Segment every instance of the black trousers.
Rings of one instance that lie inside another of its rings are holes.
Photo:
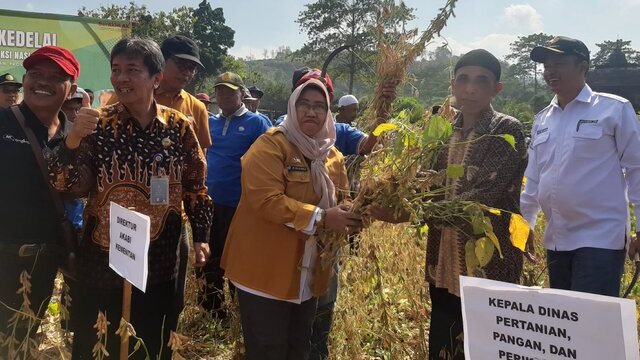
[[[429,289],[432,306],[429,336],[429,360],[451,359],[456,360],[464,360],[463,346],[463,342],[459,340],[459,336],[463,333],[463,325],[461,301],[460,297],[449,293],[447,289],[440,288],[430,285]]]
[[[237,208],[214,204],[214,211],[209,244],[211,251],[211,256],[208,262],[200,269],[196,269],[196,275],[205,279],[206,285],[204,293],[200,295],[200,301],[204,309],[212,313],[213,316],[222,319],[226,318],[226,312],[224,308],[224,271],[220,266],[222,256],[228,231],[235,212]],[[231,283],[229,283],[230,291],[232,295],[235,289]]]
[[[312,298],[300,304],[265,298],[237,289],[246,354],[245,360],[305,360],[309,358],[311,332],[317,304],[317,298]]]
[[[92,350],[98,339],[94,327],[99,311],[104,311],[109,322],[107,337],[107,350],[112,358],[117,358],[120,350],[120,337],[115,334],[119,326],[122,310],[122,288],[116,289],[100,289],[88,287],[84,284],[77,283],[74,290],[71,316],[76,318],[74,322],[75,327],[72,356],[73,360],[93,360]],[[171,359],[171,351],[167,347],[171,330],[176,330],[179,313],[175,312],[176,296],[176,280],[160,284],[148,285],[145,294],[133,286],[132,292],[131,313],[131,323],[136,331],[136,335],[143,340],[148,350],[151,359],[156,359],[167,360]],[[145,350],[141,347],[130,359],[142,360],[146,358]],[[133,351],[137,339],[129,338],[129,354]]]
[[[21,257],[17,254],[0,252],[0,302],[0,331],[8,335],[13,333],[13,337],[21,343],[26,336],[33,336],[39,325],[39,321],[31,319],[19,322],[15,328],[8,328],[10,319],[16,313],[11,309],[19,310],[23,301],[22,295],[15,292],[21,287],[20,276],[24,270],[30,275],[31,291],[28,297],[31,302],[31,309],[40,320],[47,309],[53,288],[58,266],[58,255],[43,249],[37,255]],[[0,345],[0,358],[5,358],[5,354]]]

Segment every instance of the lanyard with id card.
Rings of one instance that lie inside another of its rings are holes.
[[[169,205],[169,177],[165,173],[164,169],[162,168],[158,171],[158,175],[151,176],[151,182],[150,186],[151,190],[150,195],[150,205]]]

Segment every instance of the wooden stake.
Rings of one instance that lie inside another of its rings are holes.
[[[129,281],[125,279],[124,281],[122,307],[122,319],[129,323],[130,321],[131,309],[131,305],[132,285]],[[129,340],[129,333],[127,329],[121,334],[120,341],[120,360],[128,360]]]

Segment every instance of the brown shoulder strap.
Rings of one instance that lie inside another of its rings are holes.
[[[42,150],[31,128],[27,126],[25,118],[18,106],[11,106],[11,110],[26,136],[32,148],[32,150],[41,172],[45,183],[49,190],[57,215],[60,219],[64,219],[65,213],[63,202],[61,196],[53,187],[49,178],[48,168],[42,153]]]

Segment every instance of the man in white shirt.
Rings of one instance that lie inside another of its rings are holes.
[[[589,64],[589,50],[581,41],[565,37],[556,37],[548,45],[533,48],[530,59],[544,64],[544,78],[550,88],[556,95],[550,105],[537,114],[532,131],[528,165],[525,174],[527,181],[521,197],[521,209],[524,216],[533,228],[540,207],[544,213],[547,221],[544,239],[551,287],[619,297],[626,245],[630,238],[628,200],[635,205],[636,216],[640,215],[640,125],[633,108],[628,100],[611,94],[593,92],[585,82]]]

